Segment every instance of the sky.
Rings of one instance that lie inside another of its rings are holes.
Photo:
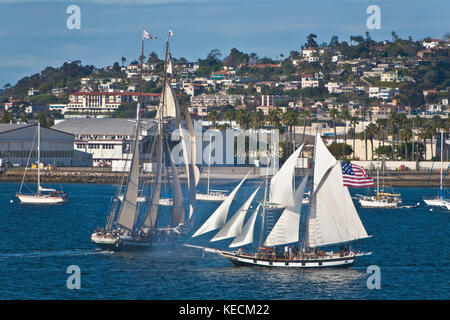
[[[442,38],[445,33],[450,32],[450,1],[436,0],[416,1],[406,0],[191,0],[0,0],[0,88],[9,83],[13,85],[23,77],[38,73],[47,66],[58,67],[68,60],[81,60],[83,65],[90,64],[99,67],[109,66],[125,57],[129,63],[140,55],[142,27],[159,39],[145,41],[145,55],[153,51],[163,57],[164,44],[169,28],[175,34],[170,39],[172,56],[193,61],[207,56],[211,49],[220,49],[223,58],[227,56],[232,48],[248,53],[255,52],[261,57],[277,58],[282,54],[287,56],[291,50],[300,50],[308,34],[313,33],[318,36],[317,43],[329,42],[332,35],[337,35],[340,41],[349,41],[350,35],[362,35],[369,31],[372,38],[379,41],[392,39],[391,32],[395,31],[401,38],[421,39],[425,37]],[[381,14],[381,29],[369,30],[366,23],[370,15],[366,11],[369,5],[379,5]],[[81,29],[67,29],[66,22],[70,15],[66,10],[71,5],[78,5],[81,13]]]

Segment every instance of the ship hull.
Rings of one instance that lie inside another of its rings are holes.
[[[429,199],[425,198],[423,200],[427,206],[435,206],[440,207],[445,206],[445,201],[439,198],[433,198]]]
[[[280,259],[264,259],[256,258],[253,256],[240,255],[233,252],[219,251],[219,255],[231,261],[236,266],[252,266],[274,268],[300,268],[304,269],[308,268],[312,269],[325,268],[346,268],[352,266],[356,260],[358,256],[364,255],[366,254],[357,254],[341,257],[334,257],[314,259],[300,259],[296,260]]]
[[[361,205],[361,207],[368,208],[395,208],[399,207],[399,202],[387,202],[368,200],[360,199],[359,201]]]
[[[26,204],[59,204],[63,203],[67,201],[67,198],[65,197],[48,196],[42,195],[17,195],[18,200],[19,199],[21,203]]]
[[[119,252],[138,251],[142,251],[149,250],[152,246],[151,241],[131,239],[107,238],[94,234],[91,237],[92,242],[94,243],[103,250],[110,251]]]

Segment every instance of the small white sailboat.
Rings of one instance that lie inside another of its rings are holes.
[[[376,195],[372,196],[364,196],[359,199],[362,208],[400,208],[402,203],[401,195],[397,194],[384,192],[384,184],[382,190],[380,193],[379,170],[377,167],[377,182]]]
[[[441,165],[440,172],[440,183],[439,192],[438,196],[429,198],[430,197],[424,197],[423,200],[427,206],[441,207],[445,208],[450,209],[450,202],[445,197],[445,193],[443,189],[443,140],[444,140],[443,136],[443,132],[441,130],[441,149],[440,156],[441,162],[440,160]]]
[[[207,184],[207,190],[206,194],[204,193],[197,192],[196,195],[196,199],[202,201],[214,201],[218,202],[223,201],[228,197],[227,192],[223,190],[216,190],[210,189],[211,164],[212,142],[212,137],[210,134],[209,149],[209,159],[208,163]]]
[[[211,241],[216,241],[235,237],[229,248],[240,248],[236,251],[224,250],[190,244],[184,246],[191,247],[214,253],[229,260],[236,265],[290,268],[306,268],[347,267],[352,265],[357,258],[371,253],[359,252],[343,247],[338,251],[321,251],[318,247],[347,243],[369,237],[359,217],[347,187],[343,185],[341,162],[336,160],[328,150],[320,137],[316,135],[313,163],[314,168],[312,182],[311,199],[306,218],[306,224],[301,228],[302,201],[308,180],[308,175],[304,177],[300,185],[295,191],[292,183],[289,188],[283,187],[285,192],[290,194],[274,203],[285,206],[283,212],[264,241],[263,237],[265,228],[266,209],[268,211],[267,200],[268,177],[266,179],[264,201],[251,214],[244,226],[243,212],[247,210],[258,189],[252,195],[248,200],[228,222],[226,223],[227,209],[240,185],[236,187],[227,199],[197,231],[193,237],[221,228]],[[244,254],[243,247],[253,243],[255,224],[260,208],[262,208],[260,237],[258,250]],[[285,163],[279,172],[290,172],[292,163],[290,158]],[[283,255],[278,252],[277,247],[291,245],[290,250]],[[291,157],[295,160],[303,147],[302,145]],[[301,247],[298,251],[296,243]],[[294,180],[292,175],[289,180]],[[284,180],[289,186],[288,180]]]
[[[59,204],[67,201],[67,194],[61,191],[57,191],[56,189],[49,188],[45,188],[41,186],[41,181],[40,177],[41,173],[40,171],[41,167],[40,156],[40,122],[38,122],[37,129],[38,142],[37,149],[37,191],[32,194],[26,194],[22,193],[22,191],[24,184],[27,168],[26,168],[19,191],[16,195],[20,202],[26,204]],[[32,149],[30,152],[30,157],[31,155]],[[28,162],[27,165],[28,168]]]

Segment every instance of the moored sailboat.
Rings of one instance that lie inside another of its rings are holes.
[[[37,138],[38,142],[37,147],[37,191],[32,194],[24,194],[22,191],[24,184],[26,173],[26,168],[19,191],[16,195],[20,202],[26,204],[59,204],[67,201],[67,194],[61,191],[51,188],[45,188],[41,186],[41,178],[40,145],[40,139],[41,141],[40,132],[40,122],[38,122],[37,129]],[[32,152],[30,151],[30,157]]]
[[[352,265],[358,257],[370,254],[356,251],[342,247],[340,251],[321,251],[319,247],[342,244],[369,237],[359,217],[347,187],[343,185],[343,181],[341,163],[333,157],[317,134],[315,144],[313,162],[313,175],[310,193],[311,197],[309,208],[305,218],[306,222],[301,226],[302,201],[308,181],[308,175],[304,177],[296,190],[292,184],[288,187],[283,186],[284,191],[289,193],[289,196],[276,203],[279,208],[284,205],[282,214],[265,239],[263,238],[265,226],[266,211],[271,207],[267,205],[267,195],[268,181],[267,176],[264,200],[252,214],[243,227],[232,229],[240,231],[231,233],[234,239],[229,248],[240,248],[236,251],[224,250],[189,244],[184,245],[201,249],[207,252],[211,252],[228,259],[235,265],[293,268],[347,267]],[[253,243],[255,225],[260,207],[262,207],[260,240],[258,250],[245,253],[243,247]],[[291,172],[292,157],[295,161],[304,146],[301,146],[285,163],[279,172]],[[216,228],[222,228],[219,233],[224,231],[233,218],[227,224],[223,219],[214,224],[207,224]],[[213,230],[204,228],[205,224],[192,237]],[[277,247],[291,245],[288,251],[280,254]],[[270,191],[277,195],[279,190]],[[245,221],[242,219],[240,225]]]

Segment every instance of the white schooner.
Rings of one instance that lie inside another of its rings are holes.
[[[296,161],[303,149],[303,145],[296,150],[287,160],[282,167],[271,179],[270,184],[266,175],[264,199],[254,210],[248,210],[260,188],[257,188],[235,215],[227,221],[227,215],[230,204],[245,178],[241,182],[222,204],[192,236],[193,238],[214,230],[220,229],[210,242],[234,238],[229,247],[239,249],[235,251],[224,250],[191,244],[185,244],[185,246],[197,248],[207,252],[211,252],[228,259],[236,265],[293,268],[347,267],[352,265],[357,258],[372,253],[357,252],[343,245],[369,237],[359,217],[347,187],[343,185],[341,162],[335,159],[325,145],[320,136],[316,134],[313,161],[313,177],[304,176],[299,186],[295,189],[294,181]],[[302,218],[302,201],[309,179],[312,183],[310,187],[310,202],[306,217]],[[266,220],[271,211],[278,209],[283,210],[273,227],[266,231]],[[255,226],[259,216],[261,221],[258,249],[254,251],[254,240]],[[341,244],[339,251],[323,251],[318,248]],[[247,211],[251,215],[244,224]],[[284,252],[277,250],[284,247]]]

